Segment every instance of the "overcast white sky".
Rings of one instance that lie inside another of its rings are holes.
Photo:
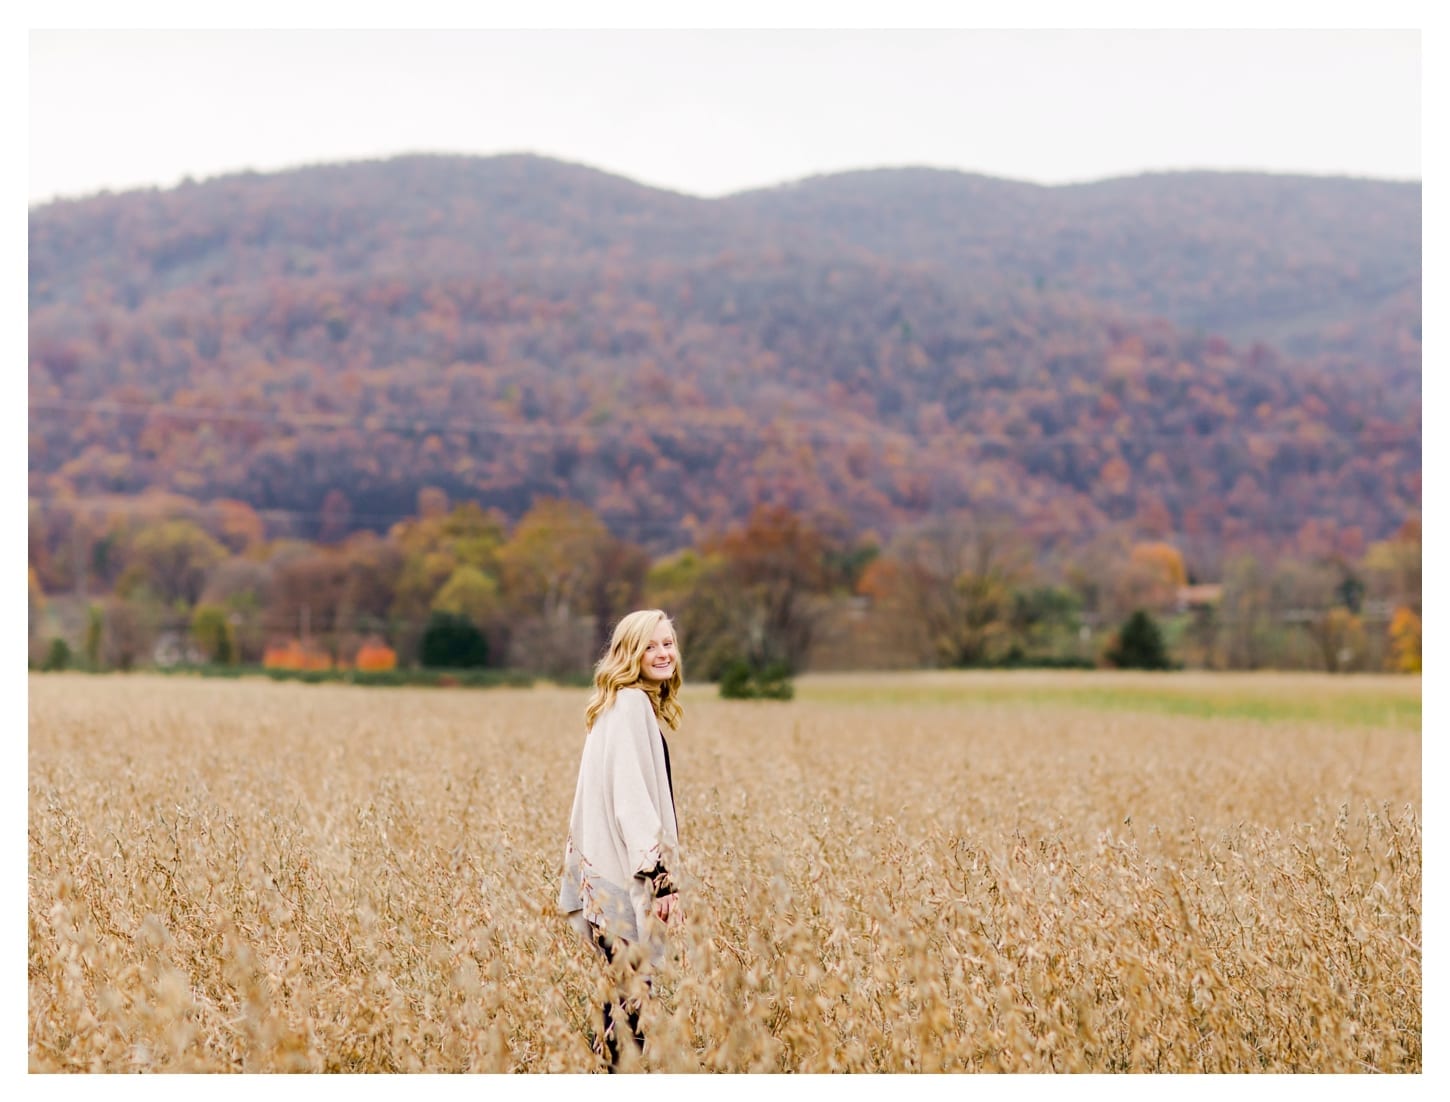
[[[1421,35],[1417,30],[549,30],[341,30],[41,31],[29,31],[29,202],[200,179],[228,172],[425,151],[476,154],[528,151],[592,165],[648,184],[709,196],[845,169],[913,164],[944,167],[1055,184],[1169,168],[1241,169],[1420,179]]]

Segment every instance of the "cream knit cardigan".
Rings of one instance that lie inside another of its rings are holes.
[[[642,689],[624,688],[596,719],[585,740],[565,848],[559,906],[579,933],[588,935],[587,922],[600,927],[608,936],[641,945],[650,959],[662,957],[664,946],[661,924],[651,915],[652,891],[645,875],[662,862],[671,873],[678,836],[662,735],[649,698]]]

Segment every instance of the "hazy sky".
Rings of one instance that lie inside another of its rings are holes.
[[[709,196],[850,168],[927,164],[1051,184],[1154,170],[1200,168],[1421,178],[1420,33],[1382,30],[931,30],[558,30],[389,30],[37,31],[29,32],[29,201],[201,179],[227,172],[420,152],[480,154],[529,151],[596,166],[656,186]]]

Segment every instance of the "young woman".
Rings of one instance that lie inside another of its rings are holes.
[[[678,699],[682,678],[680,655],[672,623],[661,610],[639,610],[624,617],[615,628],[608,651],[595,668],[593,693],[585,710],[586,736],[570,819],[559,902],[574,928],[596,946],[615,969],[617,996],[604,1006],[603,1046],[613,1072],[620,1061],[619,1032],[627,1026],[637,1046],[644,1044],[639,1025],[639,1001],[626,991],[635,975],[663,962],[662,926],[677,909],[677,893],[669,871],[678,839],[669,754],[660,724],[675,730],[683,714]]]

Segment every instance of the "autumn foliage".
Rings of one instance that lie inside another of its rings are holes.
[[[354,668],[360,672],[380,672],[394,670],[397,665],[397,656],[395,651],[380,640],[370,640],[360,647],[354,659]]]
[[[43,502],[154,490],[241,504],[211,535],[233,553],[258,543],[252,510],[272,529],[335,546],[359,528],[381,533],[414,511],[422,485],[517,521],[542,497],[585,503],[609,532],[661,556],[746,519],[759,504],[824,514],[883,539],[943,511],[966,508],[1008,515],[1043,552],[1118,523],[1200,560],[1233,551],[1275,555],[1311,519],[1381,540],[1420,505],[1419,185],[1188,173],[1057,189],[923,171],[852,174],[714,201],[689,200],[542,158],[420,158],[227,179],[161,192],[113,195],[40,207],[29,213],[29,466],[31,495]]]
[[[359,531],[330,546],[277,537],[220,559],[210,532],[223,512],[173,496],[162,511],[116,499],[32,512],[30,654],[37,665],[57,634],[94,667],[148,665],[165,632],[189,637],[189,659],[296,670],[465,665],[572,678],[590,667],[620,614],[641,606],[668,608],[687,643],[689,675],[714,681],[740,662],[750,671],[938,666],[1095,665],[1110,663],[1111,633],[1137,608],[1163,623],[1175,663],[1212,668],[1416,669],[1420,619],[1419,528],[1413,521],[1365,549],[1357,532],[1307,528],[1292,554],[1267,563],[1250,555],[1194,564],[1171,541],[1133,539],[1130,531],[1107,529],[1067,556],[1043,557],[1009,518],[955,511],[906,528],[882,546],[873,535],[855,536],[834,517],[760,505],[744,522],[702,535],[699,545],[652,559],[644,549],[612,534],[584,504],[543,498],[516,524],[471,502],[451,505],[444,494],[424,494],[425,513],[399,522],[384,536]],[[467,655],[437,653],[437,627],[452,623],[474,641]],[[76,589],[89,590],[78,626],[63,635],[50,626],[78,605]],[[181,573],[187,588],[171,584],[170,568]]]
[[[1392,642],[1393,668],[1402,672],[1417,673],[1421,672],[1421,618],[1406,606],[1396,609],[1388,629]]]
[[[718,675],[729,665],[1099,663],[1113,628],[1140,607],[1164,624],[1175,659],[1212,668],[1281,665],[1353,670],[1414,665],[1420,602],[1420,185],[1238,174],[1177,173],[1054,189],[925,170],[852,173],[705,202],[540,158],[407,157],[44,205],[29,212],[29,559],[43,603],[32,598],[31,660],[55,638],[128,667],[187,632],[216,655],[223,622],[239,661],[344,665],[373,637],[410,667],[435,616],[462,617],[486,640],[487,664],[567,677],[589,667],[617,614],[647,599],[676,609],[694,641],[692,673]],[[92,603],[106,619],[82,644]]]
[[[333,660],[329,655],[313,647],[307,646],[295,639],[290,639],[283,642],[268,646],[263,653],[261,663],[264,668],[287,670],[328,670],[333,668]]]

